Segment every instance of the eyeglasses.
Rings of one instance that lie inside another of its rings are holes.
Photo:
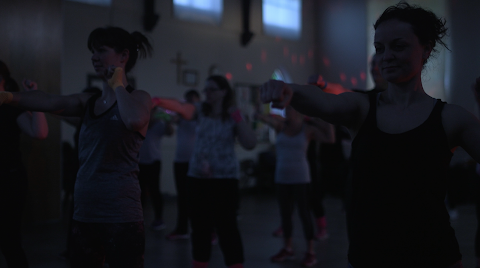
[[[208,88],[204,88],[203,91],[204,92],[213,92],[222,90],[224,89],[212,87],[206,87]]]

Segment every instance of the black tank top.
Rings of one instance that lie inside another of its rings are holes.
[[[377,94],[370,94],[370,109],[366,119],[352,144],[352,174],[349,189],[347,224],[350,242],[348,258],[354,268],[373,267],[446,267],[461,259],[459,248],[444,202],[446,191],[448,166],[452,156],[442,122],[441,113],[445,103],[440,100],[437,101],[428,119],[418,127],[400,134],[390,134],[378,130],[376,116]]]

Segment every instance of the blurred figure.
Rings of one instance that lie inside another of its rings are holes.
[[[154,99],[154,104],[164,108],[178,113],[187,120],[197,117],[197,124],[196,139],[188,170],[189,206],[192,234],[193,268],[202,268],[207,267],[211,256],[212,238],[212,233],[215,229],[218,236],[219,244],[223,254],[226,266],[233,268],[242,268],[244,260],[243,246],[237,222],[237,213],[239,206],[239,186],[238,182],[239,166],[234,149],[236,139],[244,149],[251,150],[256,146],[256,135],[252,128],[244,119],[240,111],[235,107],[234,93],[227,79],[223,76],[214,75],[207,78],[204,90],[206,97],[204,102],[195,104],[183,103],[173,99],[158,98]]]
[[[171,136],[174,132],[174,131],[171,121],[171,116],[167,114],[158,107],[154,107],[151,111],[150,119],[147,132],[141,148],[140,147],[139,168],[139,174],[138,176],[141,189],[141,194],[142,206],[145,208],[148,195],[153,205],[154,213],[154,219],[151,225],[152,229],[157,231],[165,229],[165,224],[163,218],[163,197],[160,189],[161,171],[162,163],[161,144],[163,136]]]
[[[9,268],[25,268],[29,266],[21,242],[21,230],[23,210],[27,193],[27,187],[28,181],[26,171],[23,165],[20,147],[20,136],[22,132],[33,138],[40,139],[45,139],[48,134],[48,125],[44,114],[40,112],[31,112],[20,108],[4,105],[0,105],[0,112],[0,212],[1,217],[0,224],[0,249],[5,258]],[[0,92],[20,92],[19,86],[11,76],[8,68],[4,62],[0,61]],[[33,91],[37,90],[37,83],[28,80],[24,80],[23,85],[25,91]]]
[[[197,120],[187,120],[182,117],[176,117],[177,131],[177,143],[174,164],[174,169],[175,183],[177,194],[177,220],[175,228],[171,233],[166,236],[167,240],[187,239],[189,238],[188,215],[188,196],[187,177],[189,162],[193,152],[195,141],[195,130],[197,126]],[[183,94],[186,102],[195,105],[200,102],[200,95],[196,90],[192,89]]]
[[[293,250],[293,242],[292,238],[293,228],[292,219],[294,208],[297,207],[301,220],[307,247],[307,251],[301,263],[304,267],[311,267],[317,263],[313,244],[314,234],[313,222],[310,211],[311,207],[309,203],[311,177],[306,154],[309,142],[315,139],[322,141],[331,141],[333,138],[333,131],[328,131],[329,124],[322,121],[323,132],[311,125],[305,123],[305,119],[303,115],[294,110],[291,106],[286,106],[286,119],[264,115],[257,115],[257,118],[274,128],[277,134],[275,147],[276,149],[276,162],[275,180],[277,191],[277,197],[280,210],[284,243],[282,248],[278,253],[271,257],[271,262],[281,262],[295,257]]]

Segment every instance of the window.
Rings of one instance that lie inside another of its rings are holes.
[[[68,0],[70,1],[79,2],[87,4],[103,6],[110,6],[112,0]]]
[[[302,25],[301,0],[263,0],[263,27],[266,34],[290,39],[300,39]]]
[[[206,23],[218,25],[221,21],[223,10],[223,0],[173,0],[174,8],[174,16],[179,19]]]

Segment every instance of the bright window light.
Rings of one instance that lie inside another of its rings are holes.
[[[301,34],[302,22],[301,24],[302,18],[301,7],[302,5],[301,0],[263,0],[263,25],[265,33],[269,35],[287,38],[288,39],[299,39]]]
[[[79,2],[87,4],[103,6],[110,6],[112,0],[69,0],[67,1]]]
[[[174,8],[174,16],[179,19],[206,23],[218,25],[221,21],[223,10],[223,0],[173,0]]]

